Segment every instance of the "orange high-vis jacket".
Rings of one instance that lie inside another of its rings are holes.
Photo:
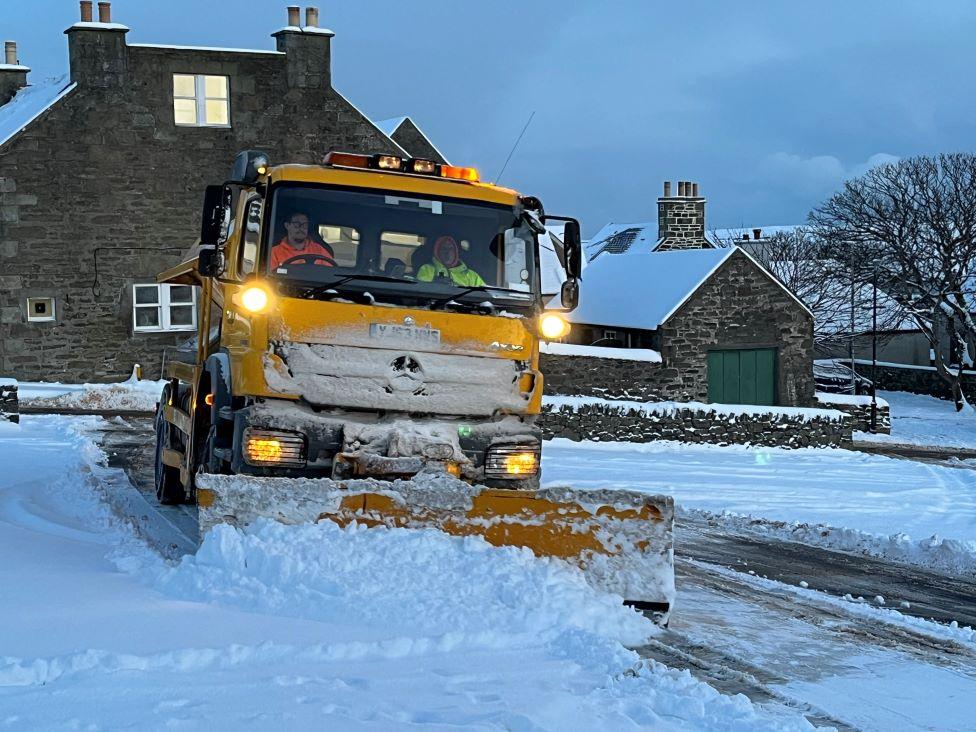
[[[313,263],[325,266],[335,266],[334,254],[330,247],[321,245],[308,238],[304,243],[304,248],[300,249],[294,247],[289,244],[286,236],[273,247],[271,252],[270,271],[275,272],[280,265],[294,257],[306,254],[314,254],[327,257],[326,261],[318,260]]]

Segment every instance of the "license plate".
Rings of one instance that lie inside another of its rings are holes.
[[[427,327],[421,327],[406,325],[379,323],[371,323],[369,327],[370,337],[374,338],[392,340],[428,345],[434,345],[439,344],[441,335],[439,330]]]

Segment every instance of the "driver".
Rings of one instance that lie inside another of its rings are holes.
[[[436,240],[434,246],[434,260],[420,267],[417,273],[417,280],[431,282],[435,280],[450,279],[453,284],[461,286],[485,286],[485,280],[475,271],[467,266],[460,258],[460,248],[456,240],[452,236],[444,235]]]
[[[334,252],[328,244],[320,244],[312,239],[309,235],[310,221],[309,216],[304,212],[296,211],[284,220],[285,235],[277,244],[272,247],[270,265],[270,271],[276,271],[280,266],[292,263],[299,263],[335,266]]]

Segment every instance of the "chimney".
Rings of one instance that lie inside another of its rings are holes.
[[[330,30],[318,27],[318,9],[314,7],[306,8],[306,27],[300,27],[300,6],[288,6],[287,26],[272,35],[276,40],[277,50],[286,54],[287,81],[289,89],[309,90],[317,92],[331,87],[331,40],[335,34]]]
[[[103,0],[98,3],[98,23],[92,22],[92,0],[80,0],[80,21],[65,31],[68,38],[70,74],[72,82],[95,88],[117,88],[126,85],[128,74],[128,48],[125,38],[128,28],[111,22],[111,3]]]
[[[0,65],[0,106],[4,105],[13,98],[18,91],[27,85],[27,75],[30,70],[27,66],[21,66],[17,57],[17,46],[15,41],[6,41],[4,45],[5,53],[5,62]]]
[[[752,228],[753,238],[754,240],[758,240],[761,239],[762,232],[761,228],[754,228],[753,230]]]
[[[658,199],[658,242],[656,250],[661,251],[680,249],[698,249],[711,247],[705,236],[705,199],[700,196],[700,187],[697,182],[687,181],[677,181],[677,195],[672,198],[670,181],[665,183],[663,196]]]

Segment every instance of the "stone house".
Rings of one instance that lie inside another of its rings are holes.
[[[575,383],[575,394],[655,401],[664,400],[790,406],[808,406],[814,403],[813,358],[813,317],[808,308],[750,255],[740,247],[718,247],[704,235],[704,201],[695,185],[679,185],[677,198],[670,196],[669,185],[660,199],[657,237],[653,236],[648,225],[611,225],[594,237],[581,285],[580,306],[568,316],[573,324],[566,343],[597,348],[603,357],[594,359],[595,350],[583,351],[589,358],[569,358],[551,351],[542,367],[551,393],[566,393],[567,385]],[[616,349],[641,350],[658,356],[636,360]],[[671,206],[698,211],[694,216],[673,214]]]
[[[104,380],[126,375],[138,361],[147,376],[158,377],[164,350],[185,339],[197,324],[194,288],[155,284],[155,274],[175,264],[198,236],[204,186],[225,181],[239,150],[265,149],[274,160],[316,164],[331,149],[444,158],[410,118],[400,118],[388,134],[334,88],[331,69],[332,31],[318,26],[318,10],[306,8],[304,26],[297,6],[289,6],[287,25],[274,33],[275,50],[204,48],[128,43],[128,27],[112,21],[109,2],[98,2],[98,20],[93,20],[91,0],[81,0],[81,20],[66,30],[70,74],[46,81],[29,80],[29,69],[18,61],[14,43],[7,43],[5,64],[0,65],[0,374],[26,380]]]

